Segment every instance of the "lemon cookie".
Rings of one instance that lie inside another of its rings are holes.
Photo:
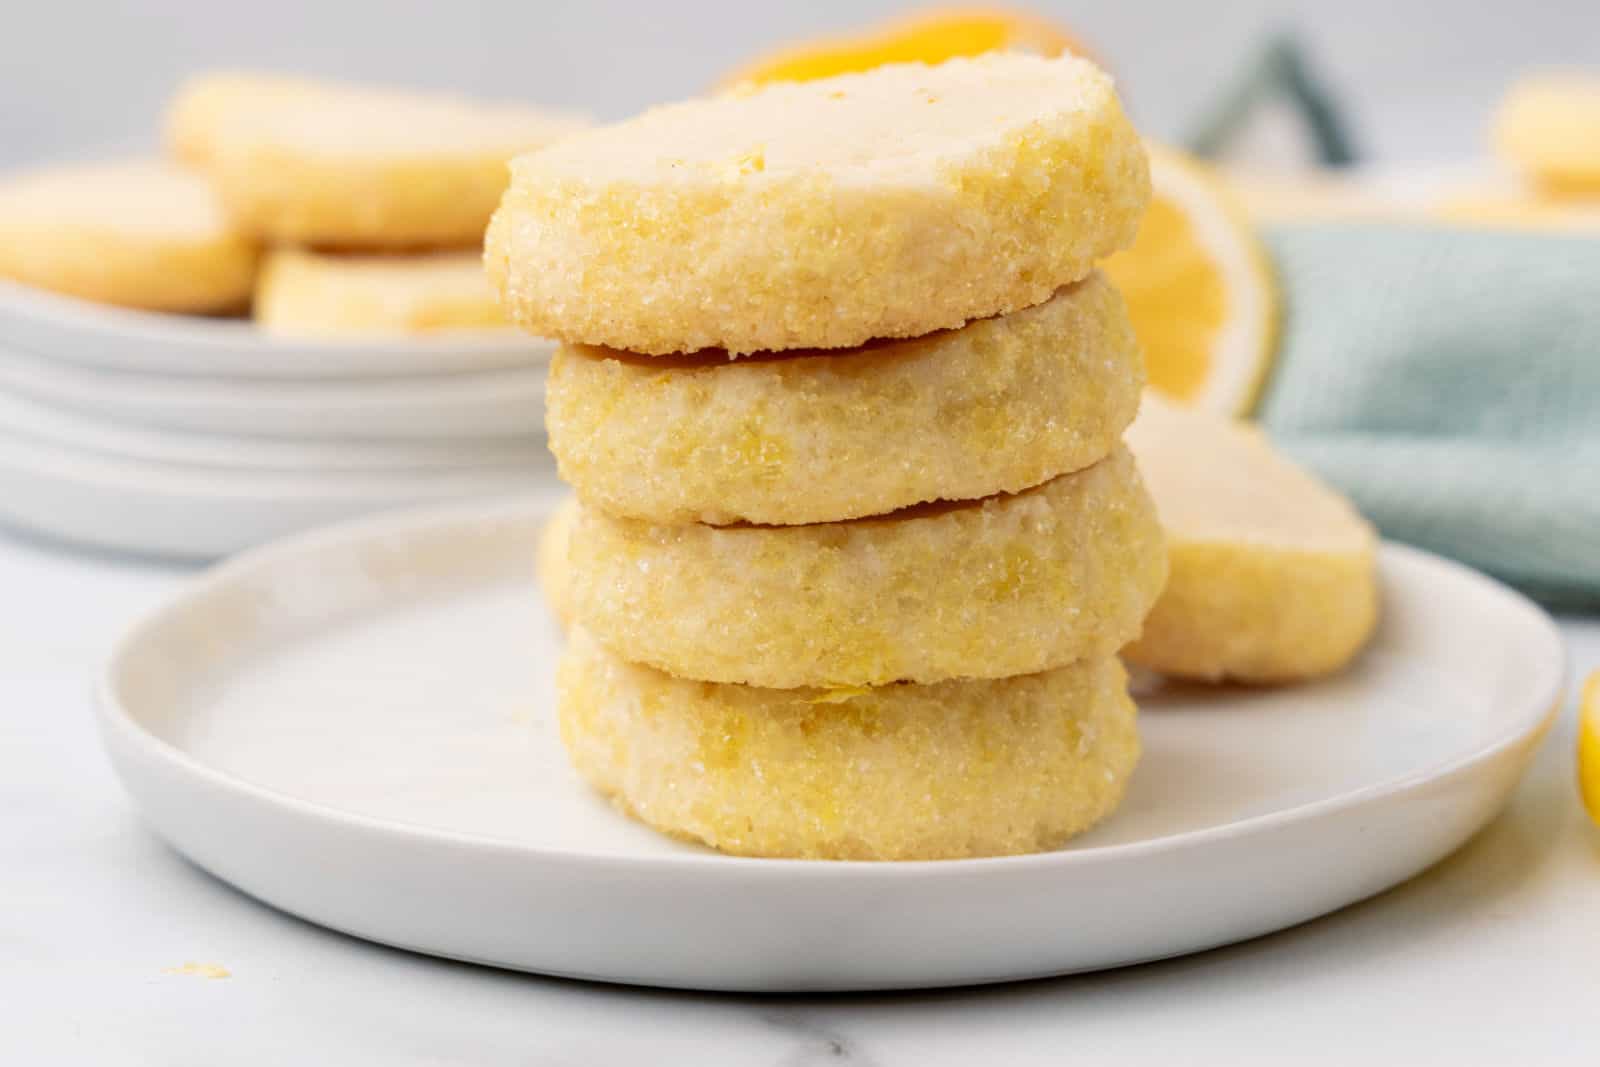
[[[253,95],[246,84],[232,84],[195,104],[179,98],[170,121],[176,130],[185,112],[202,116],[193,123],[209,132],[193,136],[223,202],[243,228],[276,242],[359,249],[385,249],[430,246],[476,246],[507,182],[507,161],[518,153],[554,141],[582,126],[578,121],[520,105],[479,103],[451,96],[328,84],[286,86],[270,79]]]
[[[313,79],[298,76],[248,72],[215,72],[192,77],[183,83],[169,106],[165,121],[165,137],[168,150],[179,162],[201,168],[211,160],[219,131],[253,108],[270,108],[281,101],[317,93],[322,85]]]
[[[1373,631],[1378,612],[1374,531],[1346,500],[1274,451],[1258,430],[1210,415],[1182,410],[1148,394],[1128,437],[1166,530],[1170,554],[1170,579],[1145,622],[1142,636],[1123,651],[1128,660],[1167,674],[1209,680],[1280,682],[1314,677],[1342,668],[1359,650]]]
[[[140,161],[74,166],[35,171],[0,180],[0,277],[98,302],[157,311],[207,313],[235,310],[247,305],[256,272],[257,248],[230,225],[203,179],[161,163]]]
[[[616,658],[578,628],[570,637],[558,672],[560,732],[576,767],[585,778],[648,826],[735,854],[818,859],[923,860],[1035,852],[1056,847],[1114,810],[1139,756],[1139,741],[1123,668],[1114,657],[1094,658],[1051,671],[1011,678],[844,690],[776,689],[688,681]]]
[[[1546,73],[1528,77],[1514,85],[1499,108],[1494,121],[1493,138],[1497,151],[1505,160],[1534,179],[1544,189],[1552,194],[1582,197],[1600,197],[1600,75],[1575,73]]]
[[[1111,654],[1135,636],[1166,575],[1165,550],[1155,512],[1126,449],[1120,447],[1099,464],[1025,492],[957,505],[927,505],[883,517],[799,527],[658,525],[582,508],[570,549],[572,614],[611,650],[683,677],[777,687],[882,684],[902,680],[932,682],[961,677],[992,678],[1053,668],[1086,656]]]
[[[591,131],[513,161],[513,180],[489,230],[486,262],[513,319],[537,333],[652,355],[719,347],[730,352],[856,346],[875,338],[917,336],[1045,301],[1058,287],[1086,276],[1096,260],[1131,243],[1150,191],[1145,155],[1106,75],[1084,59],[997,55],[930,66],[908,64],[806,83],[787,83],[659,108],[628,122]]]
[[[572,529],[577,519],[578,505],[576,498],[569,495],[553,512],[541,530],[536,555],[536,574],[548,608],[559,623],[565,626],[571,622],[569,548]]]
[[[444,330],[504,328],[508,324],[483,273],[480,255],[474,252],[447,252],[401,256],[323,254],[284,248],[268,255],[257,286],[254,309],[255,319],[265,330],[286,335],[413,334]]]
[[[1092,465],[1109,453],[1137,409],[1143,376],[1139,350],[1116,290],[1097,274],[1035,307],[915,339],[877,343],[855,349],[743,359],[638,357],[610,349],[575,346],[560,350],[551,365],[546,422],[562,476],[591,504],[610,512],[665,523],[818,523],[878,514],[933,499],[973,499],[1032,487],[1060,474]]]

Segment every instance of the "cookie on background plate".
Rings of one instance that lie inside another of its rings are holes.
[[[1375,532],[1346,499],[1276,452],[1259,430],[1215,415],[1178,408],[1148,390],[1127,440],[1154,499],[1169,546],[1171,576],[1145,622],[1142,636],[1123,650],[1126,660],[1168,675],[1211,681],[1288,682],[1325,675],[1346,665],[1363,647],[1377,623],[1379,602]]]
[[[230,223],[204,179],[176,167],[156,161],[125,161],[52,167],[0,178],[0,277],[92,301],[152,311],[214,313],[240,311],[249,303],[258,259],[257,246]]]
[[[251,108],[272,106],[299,97],[314,96],[324,85],[308,77],[264,73],[218,72],[193,77],[183,82],[168,108],[164,123],[164,136],[168,152],[184,165],[202,168],[212,160],[219,131]]]
[[[998,54],[937,65],[905,64],[805,83],[781,83],[658,108],[626,122],[586,132],[512,162],[512,182],[487,236],[486,262],[514,320],[542,335],[651,355],[720,347],[735,355],[764,350],[854,347],[873,339],[917,336],[1040,303],[1133,239],[1150,191],[1145,149],[1122,111],[1109,77],[1084,59]]]
[[[827,859],[924,860],[1017,854],[1055,848],[1116,808],[1140,753],[1135,708],[1127,693],[1126,674],[1115,657],[1092,658],[1047,672],[1008,678],[852,689],[773,689],[689,681],[625,661],[605,650],[580,628],[571,632],[557,673],[562,738],[579,773],[624,809],[655,829],[739,855]]]
[[[293,336],[376,335],[422,334],[444,330],[477,330],[503,328],[509,325],[483,272],[481,254],[476,251],[443,252],[408,255],[328,254],[288,248],[270,252],[263,266],[255,295],[254,316],[260,327],[272,333]]]
[[[168,114],[169,143],[178,154],[200,162],[240,228],[275,243],[372,250],[476,246],[507,182],[506,162],[521,152],[551,143],[585,126],[583,120],[519,104],[479,102],[448,94],[383,89],[269,75],[228,74],[197,78],[181,89]]]

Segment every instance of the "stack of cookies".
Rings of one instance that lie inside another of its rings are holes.
[[[1137,409],[1144,372],[1121,299],[1093,264],[1131,241],[1149,193],[1145,157],[1105,75],[1084,60],[995,56],[934,66],[908,65],[670,106],[522,157],[488,234],[487,268],[517,322],[565,342],[551,367],[547,417],[553,449],[581,504],[563,528],[570,637],[559,679],[562,735],[581,774],[648,825],[734,853],[786,857],[917,859],[1006,854],[1053,848],[1116,806],[1140,748],[1118,649],[1135,637],[1166,576],[1166,553],[1154,509],[1120,437]]]

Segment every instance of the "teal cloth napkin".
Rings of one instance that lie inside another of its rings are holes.
[[[1275,227],[1269,234],[1287,304],[1278,362],[1257,411],[1260,420],[1286,452],[1349,494],[1386,536],[1454,557],[1559,605],[1600,609],[1600,238],[1426,226],[1325,224]]]

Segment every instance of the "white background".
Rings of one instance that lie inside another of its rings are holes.
[[[619,118],[651,103],[696,93],[754,51],[797,37],[865,22],[910,5],[868,0],[814,0],[808,3],[590,0],[552,4],[530,0],[251,0],[0,0],[0,167],[151,144],[161,105],[183,73],[220,66],[255,66],[461,90],[580,108],[602,118]],[[1508,80],[1533,65],[1600,64],[1600,2],[1593,0],[1297,0],[1057,0],[1032,5],[1063,17],[1117,73],[1138,121],[1150,132],[1171,137],[1189,130],[1227,82],[1279,26],[1298,29],[1327,81],[1347,102],[1371,157],[1385,161],[1434,160],[1481,153],[1484,119]]]

